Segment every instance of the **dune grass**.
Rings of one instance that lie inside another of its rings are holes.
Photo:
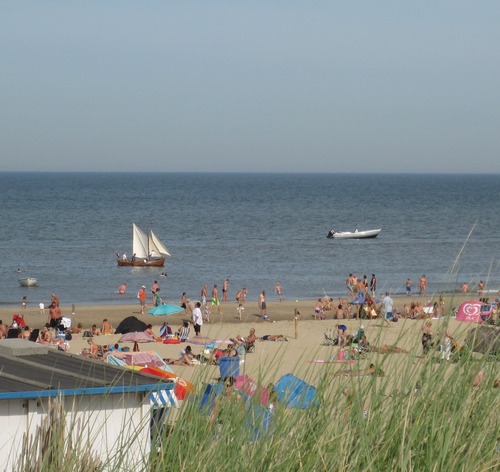
[[[466,353],[455,363],[441,362],[438,356],[431,353],[428,357],[401,356],[389,363],[390,355],[371,358],[382,371],[397,371],[400,375],[364,376],[350,375],[339,377],[326,365],[319,378],[311,379],[318,388],[319,406],[305,410],[292,410],[278,406],[269,428],[254,439],[255,428],[262,422],[260,417],[249,419],[248,409],[232,405],[222,411],[214,424],[205,416],[201,415],[197,401],[187,402],[170,434],[161,438],[162,446],[152,457],[149,470],[159,471],[164,469],[184,471],[249,469],[254,470],[312,470],[349,471],[372,470],[429,471],[452,470],[475,471],[500,470],[500,391],[493,388],[493,380],[498,373],[498,362]],[[479,370],[484,372],[484,381],[476,388],[473,384]]]
[[[305,410],[290,409],[278,404],[268,426],[263,421],[264,410],[252,398],[247,402],[222,398],[218,416],[214,419],[200,411],[201,390],[184,402],[171,424],[166,424],[144,461],[142,468],[134,467],[133,471],[231,471],[238,470],[317,471],[500,471],[500,389],[493,387],[493,380],[499,377],[499,360],[466,352],[453,362],[442,361],[437,351],[423,357],[417,344],[408,354],[400,355],[369,353],[363,361],[349,367],[350,372],[339,376],[339,364],[327,364],[318,369],[300,370],[298,365],[289,367],[291,372],[300,371],[300,377],[317,387],[318,405]],[[69,444],[62,429],[52,427],[51,435],[43,438],[43,454],[33,454],[34,448],[26,448],[17,470],[99,471],[129,470],[119,455],[106,458],[92,458],[83,444]],[[271,361],[269,368],[262,370],[258,380],[264,384],[275,377]],[[207,370],[201,369],[195,383],[201,386],[211,381]],[[369,362],[376,365],[376,375],[361,375]],[[481,370],[484,376],[480,386],[474,386],[474,380]],[[123,439],[123,451],[127,449],[127,441]]]

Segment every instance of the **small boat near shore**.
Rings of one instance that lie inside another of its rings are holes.
[[[19,284],[23,287],[34,287],[38,285],[38,279],[34,277],[24,277],[26,278],[22,278],[18,279]]]
[[[358,231],[357,229],[353,232],[340,232],[333,229],[328,233],[327,238],[332,239],[364,239],[373,238],[377,237],[381,230],[382,229],[377,229],[362,231]]]
[[[160,267],[163,267],[165,262],[165,256],[170,256],[170,254],[165,246],[149,228],[146,234],[143,230],[133,222],[133,251],[132,256],[129,260],[125,253],[121,257],[118,253],[117,262],[118,266]]]

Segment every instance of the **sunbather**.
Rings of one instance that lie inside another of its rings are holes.
[[[184,321],[183,324],[176,333],[177,337],[182,341],[189,339],[190,330],[189,323],[188,321]]]
[[[374,364],[370,364],[369,368],[365,369],[355,370],[346,370],[337,372],[333,375],[338,376],[371,376],[376,375],[380,377],[385,376],[384,370],[377,368]]]
[[[245,338],[246,348],[248,352],[249,348],[254,346],[255,342],[257,339],[254,328],[251,328],[249,332],[249,335]]]
[[[193,365],[192,361],[194,357],[192,353],[191,345],[190,347],[189,345],[179,353],[179,357],[176,359],[168,358],[170,359],[165,359],[166,363],[172,365]]]
[[[399,346],[393,345],[383,344],[381,347],[371,346],[370,351],[373,352],[379,352],[383,354],[390,353],[408,353],[408,351],[404,349],[397,347]]]
[[[265,335],[259,338],[260,341],[288,341],[287,339],[284,335],[280,334],[278,335]]]

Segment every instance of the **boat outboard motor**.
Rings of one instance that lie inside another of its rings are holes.
[[[327,236],[327,238],[333,238],[334,233],[335,235],[335,230],[333,229],[331,230],[330,230]]]

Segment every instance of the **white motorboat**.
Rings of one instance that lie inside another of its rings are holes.
[[[328,233],[327,238],[336,239],[363,239],[372,238],[376,238],[381,231],[381,229],[377,229],[362,231],[358,231],[357,229],[353,232],[340,232],[333,229]]]
[[[18,279],[19,284],[24,287],[34,287],[38,285],[38,281],[37,278],[33,277],[24,277],[26,278],[22,278]]]

